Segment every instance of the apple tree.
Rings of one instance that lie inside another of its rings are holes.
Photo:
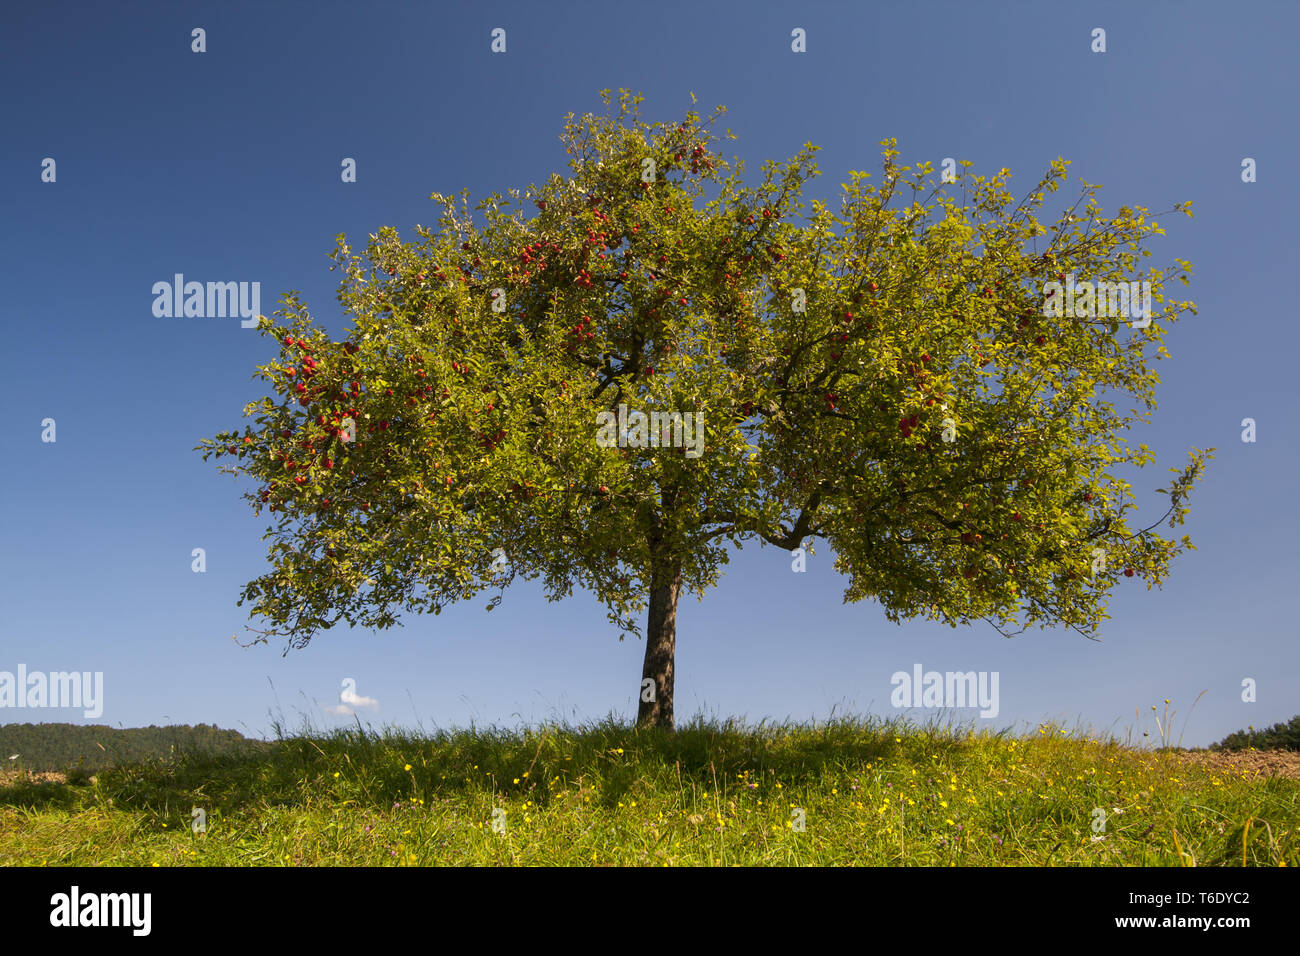
[[[1150,527],[1129,526],[1136,503],[1124,473],[1155,458],[1125,434],[1152,411],[1166,331],[1193,304],[1165,298],[1167,280],[1188,281],[1189,263],[1140,271],[1150,237],[1164,232],[1141,206],[1104,217],[1089,183],[1049,228],[1034,217],[1067,176],[1062,159],[1017,200],[1008,190],[1010,171],[934,179],[930,163],[901,167],[893,141],[883,143],[883,179],[853,171],[837,208],[801,197],[817,170],[812,144],[784,163],[766,162],[755,186],[719,153],[718,111],[668,124],[641,121],[638,95],[605,91],[606,114],[565,118],[569,174],[477,202],[434,193],[438,222],[404,243],[392,227],[371,234],[363,255],[338,236],[339,301],[354,326],[341,342],[321,330],[295,292],[259,328],[278,342],[278,355],[256,371],[274,393],[247,406],[243,429],[220,433],[197,447],[256,483],[244,497],[270,515],[268,571],[242,589],[263,641],[274,634],[297,648],[338,622],[377,629],[491,590],[490,611],[516,577],[541,581],[550,601],[584,587],[598,598],[618,633],[645,637],[638,724],[672,728],[677,605],[683,591],[700,594],[717,583],[732,546],[751,541],[795,552],[823,540],[847,582],[845,601],[874,598],[891,621],[920,617],[953,625],[985,620],[997,629],[1064,626],[1094,637],[1113,589],[1132,577],[1159,586],[1190,539],[1168,540],[1156,528],[1182,524],[1191,487],[1213,450],[1196,450],[1163,490],[1169,509]],[[1140,322],[1107,313],[1105,284],[1149,280],[1158,309]],[[1102,295],[1077,297],[1075,283],[1101,283]],[[672,415],[693,416],[695,447]],[[647,430],[645,412],[664,413]]]

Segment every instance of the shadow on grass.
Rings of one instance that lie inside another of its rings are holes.
[[[0,806],[8,806],[32,810],[43,809],[58,809],[73,811],[85,804],[85,787],[80,787],[64,782],[21,778],[6,785],[0,785]]]
[[[963,733],[934,724],[919,728],[900,721],[841,719],[815,725],[693,721],[672,732],[637,728],[610,718],[582,726],[559,724],[516,730],[474,728],[421,734],[392,728],[377,732],[357,728],[286,736],[265,744],[262,754],[187,754],[104,770],[90,786],[42,785],[0,788],[0,805],[76,807],[102,805],[188,819],[192,806],[227,815],[248,807],[289,807],[342,801],[388,810],[415,798],[433,803],[467,790],[521,797],[543,806],[550,802],[554,788],[577,786],[591,791],[602,804],[612,806],[644,786],[703,790],[790,787],[831,774],[854,776],[868,763],[905,752],[928,761],[933,754],[944,757],[967,746]]]

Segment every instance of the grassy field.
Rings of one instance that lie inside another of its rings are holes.
[[[697,722],[671,734],[641,731],[611,721],[582,727],[546,727],[519,732],[472,730],[413,736],[399,731],[314,733],[280,738],[260,757],[195,757],[110,769],[93,778],[12,774],[0,783],[0,863],[27,865],[740,865],[1208,865],[1297,866],[1300,862],[1300,780],[1286,757],[1142,749],[1045,725],[1024,737],[894,722],[847,720],[812,726],[753,727]],[[197,806],[206,814],[206,832],[194,833],[192,813]]]

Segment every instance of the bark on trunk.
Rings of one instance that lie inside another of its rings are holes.
[[[646,637],[646,647],[641,685],[639,692],[638,726],[647,727],[654,726],[670,730],[674,729],[673,701],[677,603],[682,579],[680,564],[654,572],[651,586]]]

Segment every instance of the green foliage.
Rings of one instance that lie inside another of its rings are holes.
[[[811,144],[786,163],[764,163],[761,183],[750,188],[718,151],[717,113],[672,124],[641,122],[638,97],[622,90],[611,115],[568,117],[564,134],[571,174],[471,204],[435,193],[439,220],[405,243],[391,227],[377,231],[359,256],[340,234],[332,268],[342,270],[339,300],[355,326],[344,341],[331,341],[294,292],[260,329],[280,342],[280,355],[257,372],[276,392],[245,409],[256,425],[203,440],[203,454],[237,458],[230,470],[253,479],[252,508],[271,512],[269,572],[246,586],[240,600],[294,647],[336,623],[389,628],[403,611],[433,612],[521,577],[541,580],[551,601],[587,588],[623,633],[636,633],[648,592],[680,570],[684,589],[701,593],[717,582],[731,546],[752,540],[790,550],[825,540],[847,580],[845,600],[877,599],[890,619],[921,617],[956,625],[982,619],[999,628],[1064,625],[1093,637],[1114,587],[1128,578],[1159,586],[1190,539],[1168,540],[1155,529],[1182,524],[1191,488],[1212,452],[1194,449],[1167,489],[1168,510],[1147,528],[1128,524],[1136,503],[1123,471],[1155,459],[1147,446],[1130,447],[1125,434],[1152,410],[1165,333],[1194,304],[1165,297],[1166,280],[1188,281],[1189,263],[1139,272],[1149,239],[1164,231],[1142,206],[1103,216],[1093,184],[1049,227],[1034,217],[1067,176],[1063,159],[1018,199],[1008,191],[1009,171],[936,183],[929,164],[901,166],[893,140],[884,142],[882,182],[854,171],[838,211],[800,199],[802,186],[818,173]],[[1096,282],[1150,280],[1159,310],[1143,328],[1113,318],[1045,318],[1047,284],[1070,275]],[[597,414],[623,405],[701,415],[707,450],[693,459],[681,448],[605,448],[595,442]]]
[[[1238,751],[1252,748],[1258,750],[1285,750],[1300,751],[1300,714],[1285,723],[1280,722],[1266,729],[1256,730],[1252,728],[1230,734],[1210,748],[1214,750]]]

